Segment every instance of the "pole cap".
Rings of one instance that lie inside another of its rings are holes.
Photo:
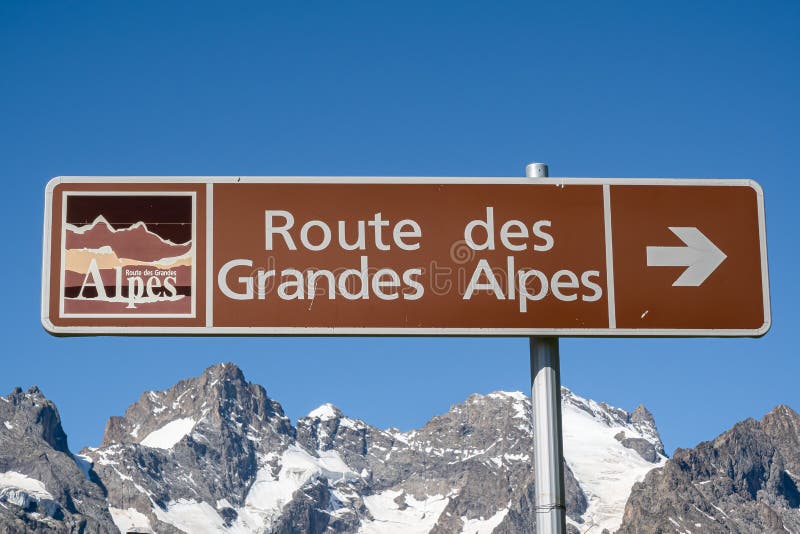
[[[535,178],[548,177],[548,168],[547,164],[541,163],[531,163],[526,166],[526,177],[531,178]]]

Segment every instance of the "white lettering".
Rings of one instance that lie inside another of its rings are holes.
[[[499,282],[488,263],[485,259],[480,259],[472,276],[464,296],[463,300],[469,300],[475,291],[486,290],[493,291],[499,300],[504,300],[505,298]],[[479,282],[481,275],[485,275],[488,281],[484,283]]]
[[[331,243],[331,231],[329,226],[321,221],[313,220],[305,223],[302,227],[300,236],[302,244],[308,249],[314,251],[319,251],[324,249]],[[315,245],[310,242],[308,234],[311,228],[316,227],[321,229],[323,234],[322,241]]]
[[[527,312],[527,305],[528,301],[538,301],[544,298],[548,292],[548,281],[546,276],[541,271],[535,270],[530,270],[526,271],[519,271],[518,275],[519,291],[519,306],[520,312]],[[527,282],[530,277],[535,277],[538,281],[540,285],[538,292],[531,294],[528,288]]]
[[[422,269],[415,268],[407,270],[403,274],[403,282],[415,290],[411,293],[403,293],[403,300],[418,300],[424,295],[424,288],[422,284],[414,278],[422,275]]]
[[[595,270],[587,271],[582,274],[581,279],[582,284],[594,292],[590,295],[584,295],[581,297],[583,301],[590,302],[594,302],[598,300],[602,297],[602,289],[599,284],[591,280],[592,277],[599,277],[600,275],[599,271]]]
[[[107,297],[103,281],[95,258],[91,258],[90,263],[79,293],[79,297],[83,297],[85,287],[95,287],[97,293],[97,297],[105,300]],[[91,275],[92,280],[90,283],[86,283]]]
[[[544,241],[544,245],[533,245],[533,251],[547,251],[552,249],[554,245],[554,239],[550,234],[543,230],[543,228],[551,226],[551,221],[547,220],[539,220],[532,227],[534,235]]]
[[[226,262],[221,268],[218,274],[217,280],[218,286],[224,295],[235,300],[253,300],[253,281],[252,277],[239,277],[238,282],[244,285],[245,289],[243,293],[237,293],[231,290],[227,282],[228,273],[234,268],[239,267],[245,267],[252,268],[253,264],[252,261],[244,259],[237,259]]]
[[[466,226],[464,232],[464,238],[469,247],[475,250],[494,250],[495,246],[494,239],[493,207],[486,207],[486,221],[478,219],[470,221]],[[481,245],[474,240],[473,234],[474,230],[479,227],[483,228],[487,234],[486,239]]]
[[[577,276],[574,272],[567,270],[559,270],[552,277],[551,289],[555,297],[563,301],[575,301],[579,297],[574,293],[567,295],[560,290],[565,289],[575,289],[579,287],[579,281]]]
[[[144,295],[145,288],[144,287],[144,282],[141,277],[135,276],[137,277],[128,277],[128,298],[129,302],[127,306],[128,309],[132,309],[136,308],[135,303],[136,299],[141,299]]]
[[[283,210],[265,210],[265,225],[266,229],[265,234],[266,238],[265,243],[265,250],[273,250],[274,245],[273,240],[273,234],[279,234],[284,240],[284,242],[289,250],[296,250],[295,244],[289,233],[289,229],[294,225],[294,217],[290,212]],[[278,227],[273,223],[276,217],[283,218],[285,222],[283,226]]]
[[[527,227],[520,221],[516,220],[511,220],[504,223],[501,228],[500,235],[501,242],[507,249],[515,251],[524,251],[526,248],[526,243],[521,243],[516,244],[511,243],[510,239],[527,239],[529,235]],[[516,231],[511,231],[512,227],[516,227]]]
[[[303,281],[303,275],[299,270],[293,269],[284,269],[281,273],[283,277],[290,278],[291,279],[282,280],[277,291],[279,298],[286,300],[292,300],[296,299],[300,300],[304,300]],[[295,289],[291,292],[287,291],[291,288]]]
[[[375,243],[376,247],[380,250],[386,251],[390,249],[389,246],[384,244],[382,240],[382,228],[389,225],[389,221],[382,219],[380,211],[374,215],[374,219],[366,223],[370,226],[374,227],[375,231],[374,235]]]
[[[369,295],[368,270],[368,260],[367,256],[361,256],[360,261],[360,270],[356,269],[348,269],[343,272],[339,278],[338,283],[339,292],[345,299],[349,300],[368,299]],[[360,290],[352,292],[347,280],[355,275],[360,285]]]
[[[392,269],[379,269],[372,278],[372,288],[377,297],[382,300],[395,300],[400,296],[395,292],[387,293],[383,291],[383,288],[398,288],[400,285],[400,278],[396,271]],[[384,280],[384,277],[388,277],[388,280]]]
[[[166,291],[166,295],[169,297],[173,297],[177,296],[177,291],[174,284],[176,283],[176,277],[169,276],[164,279],[164,287]]]
[[[420,238],[422,235],[422,231],[419,225],[416,221],[409,219],[405,219],[398,222],[393,231],[393,238],[398,247],[404,250],[416,250],[420,248],[419,242],[413,243],[407,243],[403,240],[406,238]],[[409,227],[411,230],[403,230],[404,227]]]
[[[350,251],[353,250],[366,250],[365,235],[365,223],[362,219],[357,222],[357,238],[354,244],[349,244],[346,239],[346,230],[345,232],[346,225],[345,221],[338,221],[338,236],[340,247],[344,250]]]

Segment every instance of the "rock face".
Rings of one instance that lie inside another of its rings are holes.
[[[379,430],[360,421],[347,418],[332,406],[323,406],[297,423],[297,441],[310,451],[337,451],[345,463],[358,473],[367,490],[366,495],[351,498],[353,516],[359,518],[361,530],[381,531],[393,522],[403,523],[406,531],[461,532],[467,523],[477,528],[492,525],[499,527],[498,532],[522,531],[532,526],[530,517],[533,480],[530,469],[530,405],[522,394],[497,393],[488,396],[472,395],[465,403],[453,407],[447,414],[435,417],[421,429],[407,433]],[[586,507],[586,499],[567,465],[568,510],[577,521]],[[357,513],[365,506],[368,514]]]
[[[93,469],[106,486],[111,512],[118,525],[146,532],[195,532],[209,521],[220,530],[235,526],[246,529],[262,524],[271,511],[250,507],[246,501],[250,487],[280,471],[280,459],[294,441],[294,431],[279,404],[269,399],[262,387],[246,382],[241,371],[231,364],[220,364],[209,369],[199,377],[182,381],[166,391],[144,393],[138,402],[130,406],[123,417],[112,417],[108,422],[101,447],[83,451],[93,463]],[[281,495],[286,502],[292,496]]]
[[[145,532],[420,532],[529,532],[534,528],[533,477],[531,466],[531,405],[525,394],[500,392],[473,396],[415,431],[382,430],[348,417],[333,405],[323,405],[291,426],[278,403],[268,398],[262,387],[247,383],[239,369],[231,364],[221,364],[207,369],[200,377],[182,381],[164,392],[147,392],[120,417],[110,418],[101,447],[84,451],[107,490],[111,514],[120,528]],[[573,531],[614,515],[618,526],[632,473],[639,479],[665,459],[652,418],[588,401],[564,389],[565,402],[583,414],[576,436],[588,430],[608,438],[590,460],[595,462],[616,457],[628,488],[609,500],[597,492],[600,480],[615,479],[616,472],[596,473],[596,465],[566,456],[567,511]],[[629,449],[612,437],[621,431],[656,451],[656,460],[641,458],[638,445]]]
[[[25,392],[16,388],[10,395],[0,398],[0,533],[40,532],[45,533],[103,533],[118,532],[106,505],[103,488],[98,479],[90,481],[79,466],[80,459],[74,458],[69,452],[66,435],[61,425],[60,416],[55,406],[35,387]]]
[[[531,467],[531,405],[525,394],[504,392],[471,396],[416,431],[382,430],[347,416],[334,406],[324,404],[293,425],[261,386],[249,383],[233,364],[219,364],[164,391],[145,392],[121,417],[110,417],[101,446],[71,455],[57,409],[36,387],[0,398],[0,533],[257,533],[512,533],[533,531],[535,526],[534,477]],[[652,415],[642,405],[630,413],[562,390],[568,523],[570,532],[669,533],[800,533],[800,415],[781,405],[758,421],[747,419],[715,439],[666,459]]]
[[[234,364],[219,364],[164,391],[146,391],[122,416],[109,418],[100,447],[85,449],[77,460],[71,455],[55,407],[36,390],[15,392],[0,401],[0,532],[44,532],[231,533],[504,533],[531,532],[535,528],[534,477],[531,466],[532,437],[530,400],[520,392],[500,392],[472,396],[417,430],[380,429],[349,417],[330,404],[322,405],[293,425],[261,386],[249,383]],[[631,413],[583,398],[563,389],[567,506],[570,533],[617,528],[632,484],[666,461],[652,416],[642,406]]]
[[[635,485],[625,510],[621,533],[699,532],[708,533],[800,533],[800,426],[800,416],[788,407],[778,406],[759,421],[749,419],[739,423],[712,441],[702,443],[690,450],[679,449],[663,468],[651,471],[642,483]]]

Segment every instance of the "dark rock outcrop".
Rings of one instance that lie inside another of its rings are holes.
[[[69,450],[66,436],[56,406],[34,387],[25,392],[18,388],[6,397],[0,397],[0,533],[40,532],[45,533],[114,533],[118,531],[109,512],[103,487],[96,478],[92,482],[90,473],[85,474]]]
[[[800,495],[796,470],[800,462],[800,416],[788,407],[778,406],[759,421],[749,419],[739,423],[712,441],[702,443],[690,450],[681,449],[661,468],[651,471],[643,482],[635,485],[628,501],[620,533],[650,533],[684,531],[711,533],[749,533],[800,532]]]

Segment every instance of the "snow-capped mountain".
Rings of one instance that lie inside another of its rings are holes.
[[[654,467],[663,465],[667,458],[652,416],[646,408],[640,405],[632,413],[600,403],[579,397],[562,387],[562,417],[565,460],[572,470],[587,499],[586,509],[581,515],[581,523],[572,523],[581,532],[601,532],[605,529],[612,533],[619,528],[627,499],[634,483],[641,481]]]
[[[280,406],[261,386],[248,383],[236,365],[219,364],[166,390],[145,392],[121,417],[110,417],[101,445],[72,456],[55,406],[36,387],[0,398],[0,533],[237,533],[500,533],[532,532],[535,525],[531,463],[531,407],[528,397],[518,392],[477,393],[416,430],[379,429],[347,415],[331,404],[322,405],[292,425]],[[568,525],[570,533],[747,533],[800,532],[800,415],[781,405],[758,421],[747,419],[711,441],[666,459],[652,415],[641,405],[630,413],[562,390]]]
[[[164,391],[147,391],[120,417],[110,418],[100,447],[83,450],[73,468],[82,485],[91,484],[107,503],[99,517],[106,519],[96,532],[112,531],[174,533],[338,532],[361,533],[490,533],[531,532],[535,521],[531,464],[531,405],[528,397],[518,391],[473,395],[415,431],[382,430],[344,414],[330,403],[319,407],[292,426],[278,403],[260,386],[246,382],[241,370],[231,364],[219,364]],[[563,389],[568,514],[572,532],[599,532],[618,528],[631,485],[666,460],[652,416],[642,406],[631,413],[583,398]],[[45,504],[28,514],[24,498],[45,502],[55,489],[48,478],[41,478],[38,460],[6,470],[0,450],[0,511],[12,509],[33,521],[58,521],[59,514],[47,514]],[[9,444],[8,425],[0,425],[0,444]]]

